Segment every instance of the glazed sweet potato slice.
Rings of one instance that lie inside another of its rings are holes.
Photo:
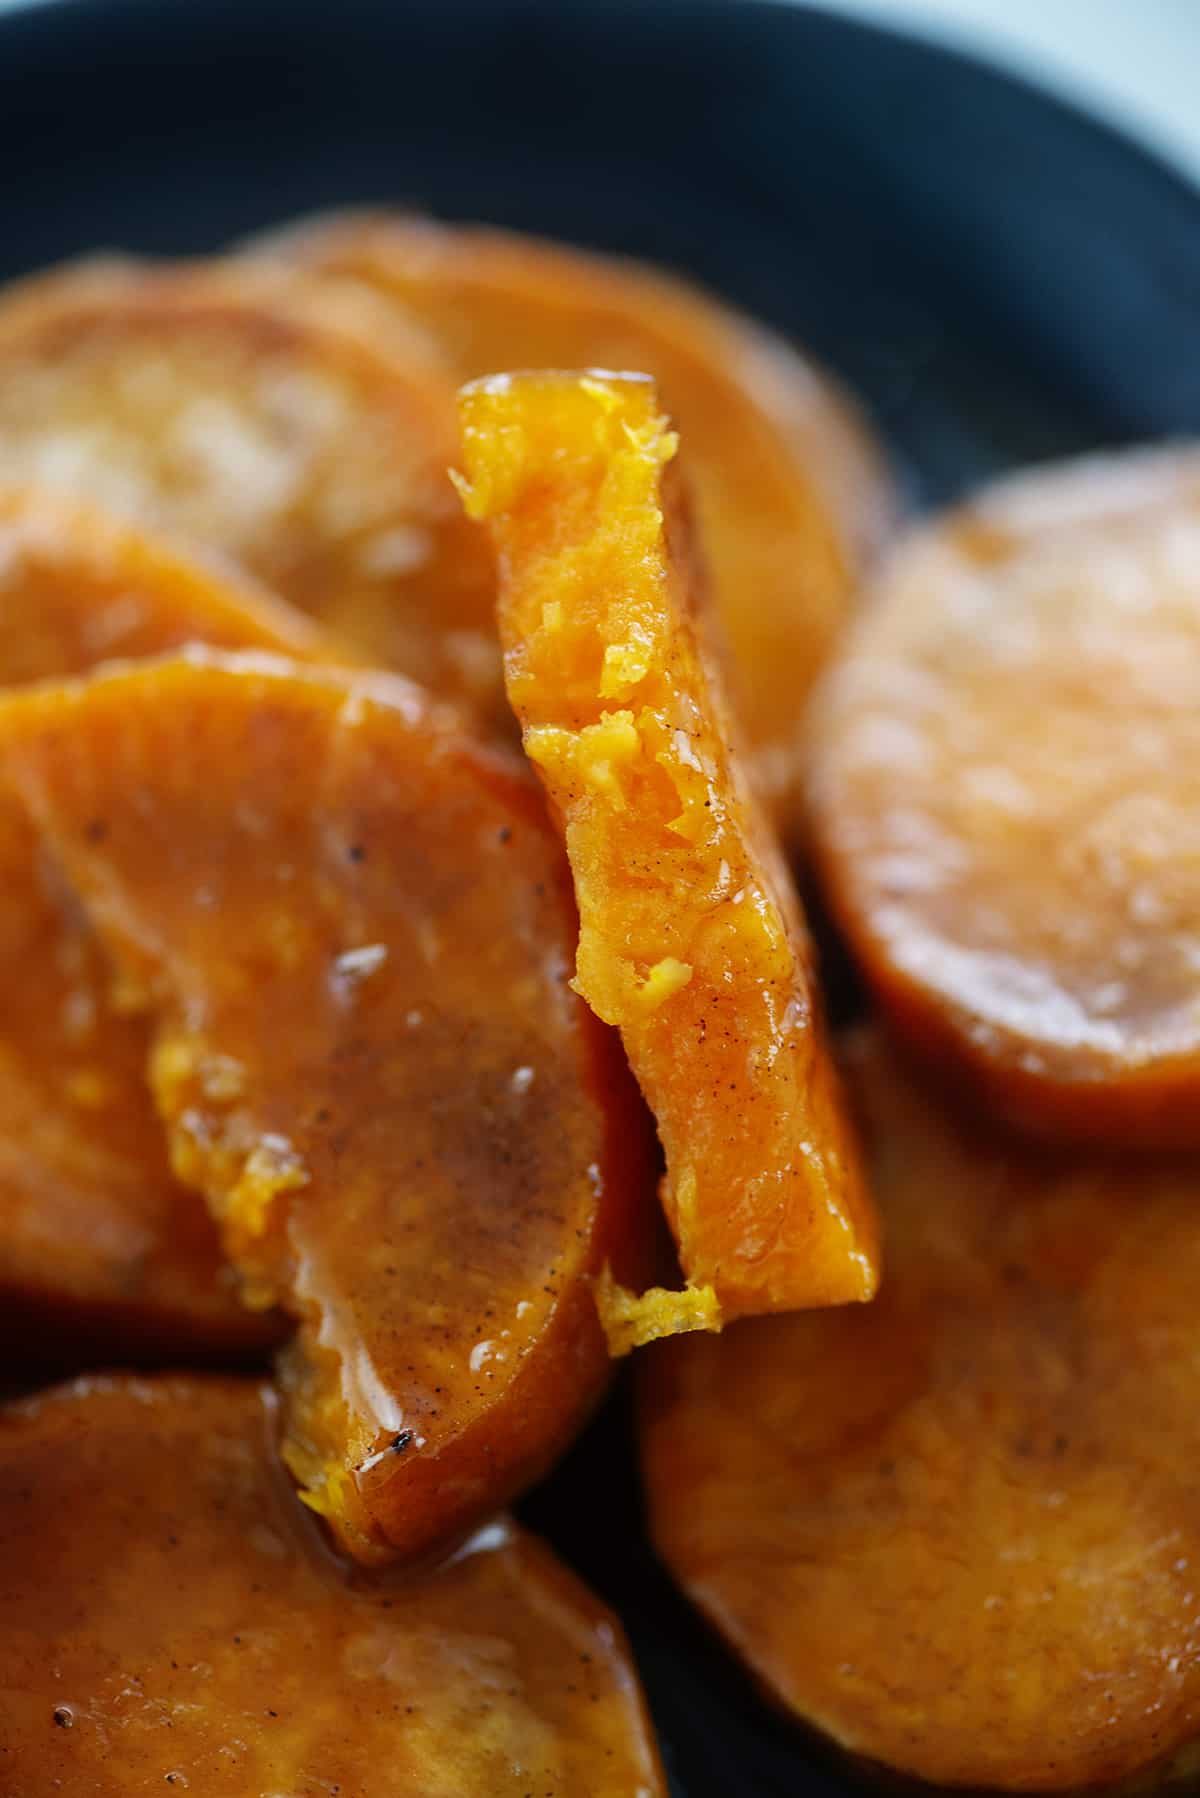
[[[546,374],[494,377],[463,390],[462,403],[466,507],[490,525],[501,561],[500,620],[509,695],[531,757],[563,822],[581,915],[576,985],[599,1016],[620,1028],[631,1064],[655,1114],[668,1163],[662,1197],[688,1284],[687,1302],[652,1293],[639,1303],[614,1294],[609,1315],[616,1347],[682,1327],[714,1328],[739,1315],[870,1298],[876,1279],[876,1230],[823,1036],[810,948],[794,890],[741,772],[716,667],[695,606],[696,581],[672,483],[674,446],[651,382],[638,377]]]
[[[222,1798],[259,1794],[377,1794],[385,1798],[520,1798],[551,1791],[559,1798],[663,1798],[666,1785],[620,1625],[538,1541],[507,1520],[488,1525],[453,1562],[412,1579],[362,1581],[334,1562],[279,1477],[272,1457],[272,1395],[249,1381],[86,1379],[0,1411],[0,1781],[6,1791],[111,1798],[185,1790]]]
[[[1166,1147],[1200,1143],[1200,453],[1135,453],[1037,472],[1003,483],[914,536],[897,554],[831,682],[818,719],[813,779],[817,839],[833,904],[899,1029],[992,1108],[1033,1130],[1080,1140]]]
[[[53,1357],[83,1353],[239,1353],[263,1345],[278,1333],[273,1321],[245,1310],[203,1202],[174,1180],[146,1080],[148,1037],[144,1020],[122,1011],[120,989],[81,912],[43,854],[17,798],[0,778],[0,1332]],[[109,655],[143,655],[194,640],[302,654],[317,650],[317,634],[309,622],[249,584],[224,578],[154,537],[115,521],[93,507],[29,488],[0,490],[0,686],[70,675]]]
[[[206,265],[156,269],[120,261],[74,266],[11,291],[0,306],[0,481],[30,481],[94,499],[116,512],[222,552],[374,662],[400,670],[507,728],[492,614],[494,581],[484,548],[461,516],[446,474],[455,448],[453,391],[433,343],[362,289],[277,279],[264,270]]]
[[[950,1112],[909,1083],[879,1039],[859,1041],[849,1070],[860,1103],[887,1243],[887,1273],[874,1306],[841,1314],[753,1320],[716,1341],[690,1339],[654,1350],[644,1391],[643,1457],[653,1539],[682,1585],[780,1702],[855,1754],[936,1785],[1028,1792],[1098,1790],[1140,1774],[1200,1766],[1200,1680],[1195,1644],[1200,1522],[1192,1471],[1199,1449],[1195,1295],[1200,1272],[1200,1171],[1193,1160],[1131,1161],[1017,1146]]]
[[[517,765],[479,751],[399,679],[306,672],[269,659],[194,655],[9,699],[0,723],[0,768],[25,797],[46,846],[129,983],[143,989],[158,1021],[152,1080],[179,1175],[207,1193],[251,1303],[277,1301],[301,1321],[284,1367],[286,1456],[308,1499],[353,1553],[366,1560],[419,1550],[465,1529],[544,1470],[604,1387],[609,1363],[590,1284],[603,1264],[642,1266],[639,1239],[651,1215],[644,1118],[617,1044],[567,987],[575,928],[567,871],[534,785]]]
[[[146,1084],[147,1033],[143,1019],[122,1014],[111,971],[76,907],[42,856],[28,818],[0,777],[0,1340],[54,1360],[86,1353],[236,1353],[263,1346],[278,1332],[270,1319],[244,1309],[203,1202],[172,1178],[163,1133]]]
[[[390,298],[439,340],[462,381],[507,369],[601,367],[644,371],[659,382],[665,406],[684,433],[701,534],[710,560],[714,598],[733,652],[735,693],[764,791],[788,829],[798,824],[799,724],[807,691],[853,608],[859,578],[891,525],[895,507],[881,455],[850,399],[790,345],[691,286],[633,263],[591,255],[527,237],[397,215],[369,214],[316,220],[265,242],[264,251],[305,268],[360,280]]]
[[[85,672],[103,660],[153,656],[196,642],[234,649],[263,648],[302,658],[336,659],[336,649],[324,643],[312,621],[232,569],[216,568],[169,540],[124,521],[89,502],[38,487],[0,485],[0,687]]]

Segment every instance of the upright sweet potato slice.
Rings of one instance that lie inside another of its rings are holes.
[[[206,265],[154,269],[129,262],[81,264],[9,291],[0,307],[0,481],[30,481],[94,498],[110,509],[222,552],[380,665],[396,668],[507,728],[492,613],[494,580],[484,547],[461,515],[446,474],[455,449],[453,389],[431,340],[361,288],[281,279],[264,270]]]
[[[244,1309],[203,1202],[174,1180],[146,1081],[148,1037],[144,1019],[122,1012],[112,973],[77,905],[42,854],[24,810],[0,777],[0,1332],[51,1353],[240,1352],[263,1345],[277,1333],[272,1321]],[[0,490],[0,686],[76,673],[106,655],[143,655],[194,640],[302,654],[318,648],[312,624],[248,583],[227,580],[139,529],[122,525],[91,506],[29,488]]]
[[[897,554],[831,682],[817,723],[813,786],[816,833],[832,901],[899,1029],[996,1110],[1039,1132],[1129,1145],[1200,1146],[1200,453],[1174,450],[1097,459],[1008,480],[914,536]]]
[[[876,1279],[876,1232],[825,1045],[808,941],[794,890],[740,770],[719,679],[694,603],[696,582],[670,481],[675,442],[658,410],[655,386],[641,377],[540,375],[494,377],[463,390],[466,507],[490,525],[501,559],[500,619],[509,695],[565,833],[581,914],[577,985],[599,1016],[620,1027],[631,1064],[656,1116],[668,1163],[663,1197],[689,1287],[687,1303],[654,1293],[640,1303],[615,1299],[610,1318],[617,1347],[680,1327],[712,1327],[739,1315],[870,1298]]]
[[[535,788],[515,766],[476,749],[398,679],[305,672],[273,660],[199,654],[110,674],[73,687],[18,695],[0,713],[0,770],[24,794],[46,844],[127,980],[144,990],[158,1020],[152,1079],[179,1175],[206,1190],[252,1303],[280,1302],[302,1325],[284,1366],[286,1456],[306,1495],[352,1552],[366,1560],[420,1550],[467,1527],[542,1472],[606,1383],[608,1360],[590,1283],[605,1261],[640,1268],[649,1179],[643,1116],[617,1044],[568,989],[575,922],[566,868]]]
[[[643,1459],[654,1541],[683,1586],[779,1700],[855,1754],[937,1785],[1028,1792],[1099,1790],[1142,1773],[1200,1767],[1200,1666],[1196,1646],[1200,1513],[1193,1472],[1200,1449],[1200,1366],[1196,1351],[1196,1294],[1200,1273],[1200,1171],[1193,1160],[1135,1161],[1018,1147],[947,1111],[910,1084],[878,1038],[859,1041],[849,1069],[861,1105],[888,1248],[887,1276],[874,1306],[853,1312],[752,1321],[714,1342],[692,1339],[654,1351],[644,1392]]]
[[[185,548],[124,521],[89,502],[33,485],[0,486],[0,687],[85,672],[103,660],[154,656],[196,641],[226,648],[265,648],[305,659],[334,654],[310,620],[232,569],[220,569],[197,558]]]
[[[250,1382],[163,1378],[150,1381],[86,1379],[0,1411],[0,1784],[7,1793],[62,1793],[64,1798],[124,1798],[186,1790],[220,1798],[260,1794],[421,1798],[663,1798],[666,1784],[619,1623],[536,1540],[505,1520],[488,1526],[449,1564],[411,1580],[362,1582],[331,1560],[272,1465],[272,1395]]]
[[[639,370],[657,378],[667,410],[684,432],[702,537],[710,559],[714,598],[733,652],[735,693],[762,786],[788,828],[798,823],[799,723],[808,689],[852,610],[860,575],[890,527],[896,507],[879,451],[849,398],[787,343],[696,289],[647,268],[493,230],[440,224],[427,219],[370,213],[315,220],[266,241],[264,251],[308,269],[358,279],[391,298],[439,341],[463,381],[504,369],[601,367]]]

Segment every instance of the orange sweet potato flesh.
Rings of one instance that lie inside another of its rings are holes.
[[[509,1521],[488,1525],[454,1561],[414,1578],[363,1582],[333,1560],[279,1477],[271,1451],[272,1395],[249,1381],[160,1378],[151,1380],[87,1379],[0,1412],[0,1784],[7,1793],[60,1793],[65,1798],[131,1798],[180,1790],[221,1798],[261,1794],[385,1794],[392,1798],[634,1798],[665,1798],[665,1782],[620,1625],[542,1545]]]
[[[358,1558],[382,1559],[458,1535],[545,1470],[603,1389],[610,1368],[590,1283],[605,1262],[640,1270],[650,1187],[643,1115],[617,1044],[567,987],[575,929],[567,869],[534,785],[516,764],[479,750],[399,679],[306,671],[277,660],[193,654],[10,699],[0,713],[0,769],[25,798],[45,845],[128,982],[144,991],[158,1025],[151,1077],[179,1176],[206,1191],[252,1305],[277,1301],[301,1321],[283,1365],[287,1459],[310,1503]]]
[[[685,436],[701,534],[710,561],[714,599],[733,653],[735,693],[762,788],[786,830],[799,828],[800,721],[807,692],[852,610],[860,576],[891,527],[896,506],[880,453],[851,400],[789,344],[695,288],[645,267],[490,229],[451,226],[420,218],[368,213],[313,221],[266,241],[263,251],[313,271],[358,279],[388,297],[437,338],[462,381],[505,369],[595,366],[648,373],[659,382],[665,405]]]
[[[1032,473],[1001,484],[917,534],[897,553],[834,675],[815,721],[813,792],[817,842],[831,899],[867,972],[905,1035],[986,1105],[1027,1129],[1079,1141],[1166,1147],[1200,1145],[1200,656],[1200,456],[1195,451],[1130,453]]]
[[[119,518],[88,501],[36,486],[0,484],[0,687],[84,672],[104,660],[158,655],[196,641],[226,648],[262,648],[306,659],[336,656],[309,619],[231,568],[213,566],[180,545]]]
[[[274,277],[269,271],[211,265],[153,268],[120,261],[76,265],[9,291],[0,307],[0,480],[51,485],[223,554],[375,662],[422,681],[493,726],[507,728],[492,614],[494,579],[484,547],[463,519],[446,475],[455,447],[453,388],[434,342],[361,288]]]
[[[734,1316],[870,1298],[876,1281],[876,1228],[824,1039],[811,953],[796,895],[741,769],[716,664],[696,604],[697,579],[672,483],[674,446],[650,381],[636,377],[542,374],[496,377],[465,388],[461,399],[466,505],[492,531],[501,564],[499,614],[510,700],[564,831],[582,918],[576,984],[600,1017],[619,1027],[631,1064],[655,1115],[668,1162],[662,1197],[688,1284],[688,1303],[651,1293],[640,1306],[623,1301],[610,1315],[616,1347],[680,1328],[716,1328]]]
[[[146,1021],[121,1010],[112,972],[79,909],[45,860],[22,806],[0,779],[0,1330],[43,1353],[244,1353],[276,1336],[276,1322],[243,1307],[204,1204],[174,1179],[146,1080]],[[77,673],[105,655],[146,655],[192,640],[302,654],[316,651],[318,637],[310,622],[247,583],[228,580],[169,545],[90,506],[36,489],[0,488],[0,686]]]
[[[1200,1768],[1200,1665],[1195,1654],[1200,1524],[1192,1474],[1199,1448],[1195,1296],[1200,1273],[1200,1171],[1192,1160],[1130,1160],[1012,1144],[913,1086],[879,1038],[858,1041],[849,1072],[861,1107],[888,1247],[887,1274],[875,1305],[858,1311],[750,1321],[715,1342],[694,1337],[653,1350],[644,1391],[642,1450],[653,1540],[682,1585],[780,1702],[856,1755],[937,1785],[1028,1792],[1104,1790],[1145,1770],[1150,1781]]]

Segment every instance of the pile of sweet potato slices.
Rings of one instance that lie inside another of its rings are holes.
[[[165,1779],[223,1792],[358,1789],[386,1754],[396,1793],[662,1794],[665,1784],[619,1625],[502,1512],[555,1464],[632,1348],[639,1353],[643,1471],[654,1543],[681,1585],[780,1701],[866,1765],[980,1790],[1067,1791],[1177,1775],[1200,1725],[1190,1577],[1200,1518],[1176,1472],[1193,1436],[1200,1335],[1188,1319],[1200,1206],[1200,794],[1200,457],[1163,453],[1023,477],[889,546],[897,510],[883,460],[852,403],[796,352],[709,298],[657,273],[497,233],[366,214],[309,223],[207,263],[166,267],[110,258],[51,272],[0,297],[0,1303],[14,1386],[87,1375],[0,1412],[0,1732],[18,1787],[52,1766],[60,1790],[97,1793]],[[852,1040],[832,1039],[795,874],[811,866],[884,1016]]]

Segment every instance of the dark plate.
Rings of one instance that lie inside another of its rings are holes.
[[[305,209],[356,200],[400,200],[642,254],[692,272],[810,345],[864,395],[901,461],[919,501],[939,500],[1014,462],[1140,437],[1200,430],[1200,195],[1147,154],[1081,114],[977,63],[877,29],[758,0],[645,0],[638,5],[552,0],[59,0],[0,19],[0,276],[107,243],[155,251],[195,251]],[[847,1778],[769,1711],[669,1589],[640,1536],[627,1410],[620,1396],[526,1511],[622,1611],[634,1641],[679,1794],[692,1798],[793,1798],[847,1791]]]

